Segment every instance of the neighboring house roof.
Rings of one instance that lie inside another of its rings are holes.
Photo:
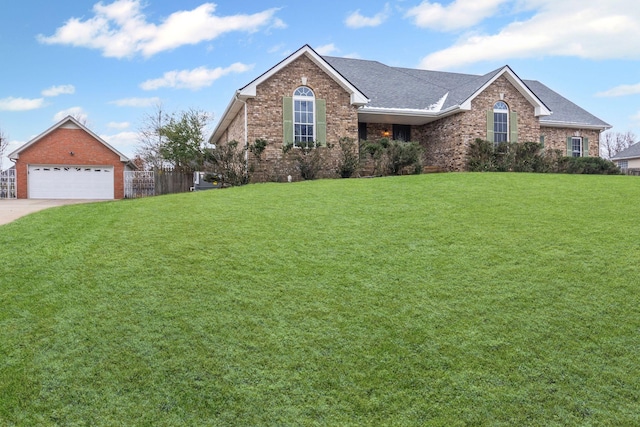
[[[89,134],[99,142],[119,156],[121,161],[132,164],[129,158],[117,150],[74,118],[72,116],[68,116],[45,131],[21,146],[12,152],[7,156],[9,159],[16,160],[19,158],[19,154],[27,148],[38,142],[40,140],[57,129],[66,127],[77,128],[83,130]]]
[[[611,158],[611,160],[623,160],[627,159],[640,158],[640,141],[630,146],[624,150],[618,153]]]
[[[422,125],[462,111],[470,111],[471,101],[502,75],[533,105],[541,124],[547,126],[571,128],[607,129],[611,126],[537,81],[521,80],[508,65],[483,75],[475,75],[393,67],[375,61],[325,56],[321,56],[306,45],[237,92],[211,135],[210,142],[216,142],[247,99],[256,95],[256,87],[302,55],[306,55],[351,94],[351,103],[359,107],[359,120],[365,122]]]

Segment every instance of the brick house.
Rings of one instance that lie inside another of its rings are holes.
[[[283,159],[282,145],[310,141],[335,144],[343,137],[365,140],[388,138],[419,142],[425,150],[426,165],[449,171],[464,171],[468,144],[478,138],[496,142],[507,141],[514,142],[539,141],[547,148],[556,149],[569,156],[599,156],[599,134],[611,126],[537,81],[521,80],[508,65],[482,76],[392,67],[373,61],[322,56],[306,45],[236,92],[209,139],[212,144],[222,144],[234,140],[246,147],[258,138],[266,140],[268,144],[261,158],[262,175],[254,176],[253,180],[281,180],[288,175],[296,176],[295,169]],[[256,159],[248,155],[246,161],[256,163]],[[333,171],[325,171],[329,177]]]
[[[620,169],[627,170],[640,170],[640,142],[639,142],[632,145],[613,156],[611,160],[615,162]]]
[[[72,117],[68,116],[8,155],[9,159],[15,162],[17,198],[54,199],[120,199],[124,197],[124,171],[136,168],[129,159]]]

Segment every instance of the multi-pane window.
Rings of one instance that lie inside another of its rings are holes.
[[[617,166],[622,169],[628,169],[628,160],[621,160],[617,161]]]
[[[315,97],[313,91],[305,86],[297,88],[294,94],[293,100],[294,108],[294,144],[298,146],[305,145],[315,142]]]
[[[572,151],[571,154],[572,157],[582,157],[582,138],[580,137],[572,137],[571,142]]]
[[[498,101],[494,106],[493,115],[494,113],[494,127],[493,131],[494,137],[494,143],[508,142],[508,114],[509,110],[507,104],[502,101]]]

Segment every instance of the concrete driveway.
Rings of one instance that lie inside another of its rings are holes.
[[[95,202],[100,200],[80,200],[62,199],[58,200],[48,199],[0,199],[0,225],[6,224],[31,213],[53,207],[71,204]]]

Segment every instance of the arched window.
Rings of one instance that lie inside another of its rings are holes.
[[[494,104],[493,113],[493,132],[494,140],[493,142],[497,144],[503,142],[509,141],[509,108],[506,103],[502,101],[499,101]]]
[[[294,117],[293,123],[294,137],[294,145],[299,146],[305,146],[315,141],[315,96],[312,90],[304,85],[295,90],[293,97]]]

